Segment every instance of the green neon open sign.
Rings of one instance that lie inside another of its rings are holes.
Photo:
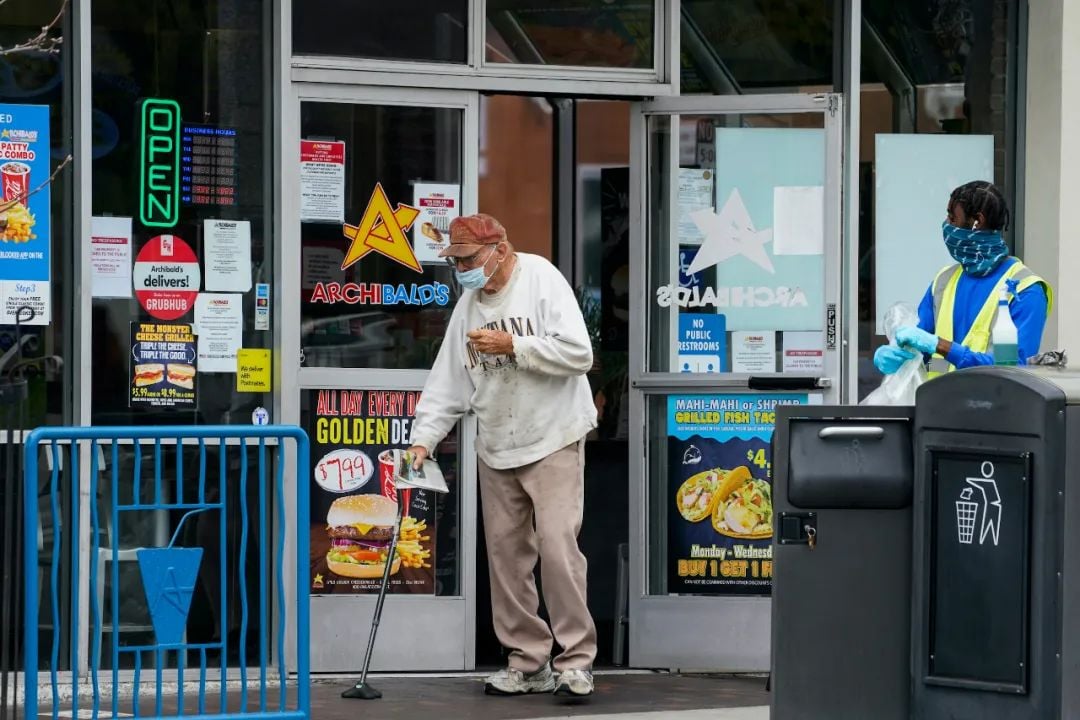
[[[140,221],[145,226],[166,228],[175,226],[179,219],[180,193],[180,132],[181,120],[180,107],[176,101],[164,99],[146,99],[141,104],[140,171]]]

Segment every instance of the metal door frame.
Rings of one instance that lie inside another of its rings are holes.
[[[449,597],[394,595],[384,610],[372,668],[419,671],[469,670],[475,666],[475,534],[477,505],[474,448],[475,424],[468,416],[462,423],[460,435],[459,596]],[[297,193],[281,192],[282,230],[281,300],[278,304],[283,329],[281,345],[281,421],[300,424],[300,392],[321,388],[345,388],[421,390],[427,377],[428,370],[403,370],[302,367],[300,362],[301,280],[300,203]],[[300,107],[302,102],[327,102],[349,104],[407,106],[460,109],[463,114],[461,148],[463,213],[476,212],[478,191],[479,93],[470,91],[430,90],[292,81],[282,113],[281,188],[299,188]],[[353,639],[366,634],[376,601],[373,596],[327,596],[311,598],[312,616],[319,619],[313,632],[333,632],[333,628],[349,628],[345,633],[334,633],[343,648],[354,646]],[[348,667],[328,667],[327,639],[312,636],[312,671],[348,670]],[[358,669],[362,659],[357,651],[354,665]],[[414,649],[424,645],[425,652],[417,654]],[[393,638],[410,638],[405,642],[395,642]],[[306,572],[306,568],[293,568],[293,572]]]
[[[631,358],[630,427],[642,427],[642,436],[631,439],[630,478],[630,666],[695,670],[762,671],[769,669],[771,600],[764,596],[648,595],[649,517],[648,398],[681,392],[746,391],[749,376],[728,373],[720,376],[646,372],[646,341],[650,294],[647,281],[649,210],[648,206],[649,117],[686,114],[701,115],[822,113],[825,132],[825,303],[835,306],[835,347],[825,349],[823,377],[830,381],[819,389],[827,403],[840,402],[847,385],[846,316],[844,309],[844,243],[841,238],[844,115],[841,94],[794,94],[717,97],[710,96],[665,98],[634,105],[631,118],[630,253],[630,338]],[[668,173],[677,172],[679,163],[679,132],[671,132]]]

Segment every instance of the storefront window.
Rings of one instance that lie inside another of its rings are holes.
[[[238,363],[257,365],[263,379],[270,371],[265,351],[274,347],[269,312],[273,275],[269,158],[271,121],[264,44],[269,41],[267,5],[253,0],[143,4],[137,14],[118,0],[101,0],[92,6],[92,95],[94,130],[92,261],[95,265],[91,378],[94,424],[178,424],[251,423],[253,410],[273,406],[266,384],[238,382]]]
[[[19,146],[5,147],[0,166],[4,186],[0,194],[0,383],[22,361],[58,355],[66,363],[61,368],[24,365],[29,381],[29,398],[23,410],[23,427],[69,422],[72,410],[72,376],[71,334],[75,304],[72,300],[73,258],[72,173],[72,87],[66,82],[72,63],[70,43],[60,42],[70,28],[70,14],[60,0],[0,3],[0,109],[3,146],[25,141],[33,159],[20,154]],[[20,329],[13,322],[17,310],[28,307],[35,311],[32,319],[24,310]],[[0,425],[0,442],[4,441],[7,428]]]
[[[650,372],[823,375],[826,309],[824,219],[825,197],[825,133],[822,113],[654,117],[650,119],[648,206],[650,210],[647,279],[648,316],[646,369]],[[673,150],[678,147],[678,177],[672,176]]]
[[[450,266],[437,255],[447,242],[449,221],[460,213],[462,198],[462,109],[305,102],[301,110],[302,207],[301,212],[301,320],[302,364],[307,367],[353,367],[403,369],[429,369],[439,348],[458,292]],[[366,220],[386,228],[386,238],[374,249],[345,235],[349,227],[360,228]],[[399,217],[390,213],[402,203],[421,212]]]
[[[26,399],[0,391],[0,505],[22,514],[22,502],[36,503],[41,511],[36,529],[42,561],[37,567],[24,568],[12,552],[17,547],[9,531],[22,532],[22,523],[10,523],[2,562],[20,574],[11,576],[19,588],[5,588],[4,601],[10,610],[11,632],[6,632],[2,672],[22,670],[21,641],[24,609],[20,601],[23,575],[37,574],[39,669],[49,667],[54,638],[59,652],[56,670],[70,670],[72,636],[66,622],[57,627],[52,621],[52,597],[58,598],[58,609],[67,618],[71,611],[71,534],[58,532],[49,515],[53,506],[48,481],[48,451],[41,452],[38,496],[23,497],[19,462],[21,429],[72,422],[72,379],[77,368],[72,351],[74,267],[73,166],[68,160],[72,151],[72,85],[64,80],[73,76],[72,46],[60,40],[71,35],[71,14],[61,0],[24,1],[0,3],[0,271],[0,390],[16,373],[28,380]],[[57,493],[58,515],[70,521],[72,512],[70,480],[63,476]],[[41,364],[46,356],[60,356],[63,366]],[[51,562],[54,551],[59,554],[54,583]],[[23,325],[14,325],[16,312]]]
[[[89,244],[93,283],[91,363],[84,375],[92,385],[92,423],[121,425],[240,424],[274,421],[264,409],[273,407],[271,388],[273,267],[270,76],[264,61],[270,39],[270,6],[257,0],[151,1],[136,11],[120,0],[96,0],[92,6],[93,225]],[[258,497],[258,449],[249,448],[247,482],[241,481],[241,448],[207,447],[207,500],[221,500],[225,510],[181,523],[183,510],[123,512],[118,526],[103,527],[100,548],[116,542],[121,549],[164,546],[176,532],[179,546],[203,547],[205,557],[184,636],[189,643],[227,641],[230,654],[209,653],[208,664],[237,662],[240,645],[258,648],[258,620],[253,618],[242,637],[239,594],[257,597],[258,543],[242,548],[240,499]],[[183,484],[166,497],[150,498],[154,483],[124,484],[117,499],[105,483],[97,500],[105,508],[134,501],[195,502],[200,464],[199,448],[163,448],[163,472],[183,471]],[[139,646],[153,638],[137,564],[123,561],[119,570],[121,603],[119,617],[104,612],[104,628],[117,625],[121,646]],[[154,475],[154,450],[123,444],[115,455],[121,478]],[[143,668],[177,663],[175,652],[141,659]],[[111,634],[106,632],[101,667],[113,666]],[[101,598],[112,596],[111,572],[95,589]],[[247,559],[221,573],[222,542],[226,557]],[[121,652],[120,667],[133,667],[136,653]],[[112,473],[114,458],[107,452],[101,471]],[[197,668],[201,660],[195,652],[186,663]],[[223,452],[225,473],[215,472]]]
[[[898,301],[917,306],[937,271],[951,262],[941,240],[940,229],[951,189],[970,180],[990,180],[1002,188],[1011,209],[1016,210],[1016,118],[1014,41],[1019,11],[1015,0],[980,3],[973,0],[927,2],[871,0],[863,4],[861,118],[860,122],[858,308],[859,349],[858,396],[862,399],[882,381],[872,362],[873,351],[886,341],[881,320],[887,308]],[[1005,237],[1011,245],[1016,223],[1015,218]],[[929,163],[915,164],[915,158],[928,158]],[[894,220],[903,216],[902,228]]]
[[[479,207],[482,212],[495,216],[507,229],[509,238],[517,251],[539,255],[555,262],[554,242],[555,136],[555,111],[552,103],[560,101],[541,97],[510,95],[482,96],[480,104],[480,138]]]
[[[652,68],[655,26],[654,3],[650,0],[552,0],[544,2],[513,0],[487,0],[486,60],[491,63],[644,69]]]
[[[683,0],[681,8],[682,94],[740,94],[752,92],[803,91],[811,86],[830,90],[834,83],[834,53],[838,48],[834,36],[834,10],[837,4],[831,0],[772,0],[765,2],[754,0]]]
[[[300,55],[324,55],[392,60],[465,63],[469,4],[467,0],[406,0],[389,3],[381,2],[358,2],[354,0],[306,0],[293,2],[293,53]]]

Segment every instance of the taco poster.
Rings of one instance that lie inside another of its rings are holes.
[[[770,443],[774,427],[776,405],[808,403],[806,394],[738,394],[722,395],[681,395],[668,398],[668,592],[689,594],[766,595],[771,591],[773,516]]]

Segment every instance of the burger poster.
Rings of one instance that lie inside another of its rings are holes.
[[[197,391],[196,365],[197,359],[195,337],[189,324],[167,324],[148,322],[132,322],[130,328],[131,360],[129,406],[137,407],[171,408],[175,407],[192,408],[196,407]]]
[[[668,400],[668,546],[669,550],[668,585],[670,593],[764,595],[771,591],[773,516],[770,443],[775,423],[775,409],[778,405],[807,404],[806,394],[671,395]]]
[[[311,589],[313,594],[377,594],[387,562],[391,562],[388,592],[402,594],[434,594],[435,512],[436,494],[418,488],[403,492],[406,508],[394,557],[387,558],[398,508],[393,480],[396,471],[394,451],[408,448],[419,391],[325,389],[309,391],[306,417],[307,431],[312,442],[311,495]]]

